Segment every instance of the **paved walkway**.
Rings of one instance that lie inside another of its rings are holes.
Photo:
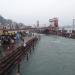
[[[15,49],[19,47],[19,46],[23,46],[24,44],[25,43],[29,40],[33,38],[34,38],[34,36],[30,37],[26,36],[28,37],[23,37],[24,41],[20,40],[18,44],[16,44],[10,45],[10,49],[7,44],[6,48],[5,46],[0,46],[0,58],[10,54],[13,50],[17,50]]]

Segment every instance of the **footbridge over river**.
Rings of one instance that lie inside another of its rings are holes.
[[[34,47],[38,39],[39,39],[38,36],[31,36],[31,37],[29,37],[27,36],[27,37],[24,37],[24,41],[19,41],[19,43],[18,44],[14,44],[18,46],[15,46],[15,48],[13,48],[12,46],[8,49],[8,46],[7,49],[4,49],[4,51],[3,50],[1,52],[2,53],[2,56],[0,56],[0,75],[8,75],[8,74],[10,75],[9,73],[11,70],[14,69],[13,67],[15,67],[16,65],[18,65],[18,68],[17,68],[17,73],[20,73],[20,68],[19,67],[20,66],[20,63],[23,58],[23,57],[26,57],[27,60],[28,61],[29,54],[31,54],[31,49],[34,49]],[[1,47],[0,47],[1,50]],[[22,43],[21,43],[22,42]],[[2,46],[3,47],[3,46]],[[1,55],[1,54],[0,55]]]

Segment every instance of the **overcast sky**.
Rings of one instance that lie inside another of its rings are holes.
[[[72,21],[73,15],[75,18],[75,0],[0,0],[0,14],[4,17],[9,19],[13,19],[11,20],[18,22],[23,22],[23,23],[28,25],[31,24],[35,24],[38,19],[40,23],[41,24],[49,24],[48,20],[50,19],[48,18],[58,17],[59,21],[59,24],[62,25],[72,25]]]

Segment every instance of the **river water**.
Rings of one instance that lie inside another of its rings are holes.
[[[26,61],[26,59],[23,59],[22,63],[21,61],[21,66],[20,71],[21,69],[21,75],[75,75],[75,39],[70,39],[62,37],[56,36],[49,36],[43,35],[42,34],[41,39],[36,45],[34,52],[32,50],[32,53],[29,58],[29,61]],[[16,69],[13,70],[11,75],[16,75]]]

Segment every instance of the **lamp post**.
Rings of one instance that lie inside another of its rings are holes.
[[[74,31],[75,22],[75,18],[73,16],[73,29]]]

